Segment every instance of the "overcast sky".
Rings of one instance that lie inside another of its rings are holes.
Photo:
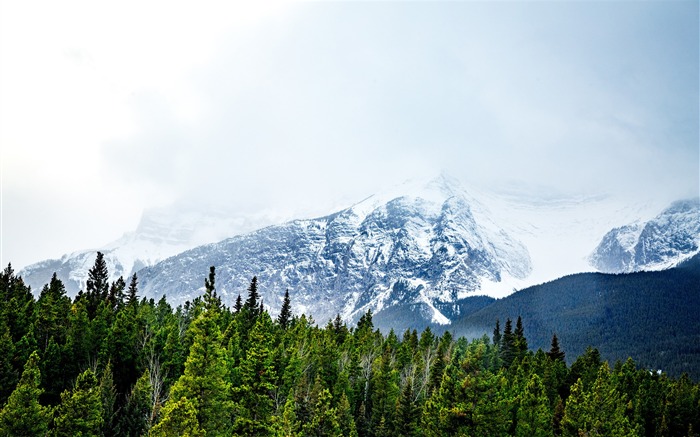
[[[16,267],[76,250],[99,247],[135,228],[144,208],[182,202],[223,205],[244,213],[271,210],[285,216],[321,214],[342,203],[360,199],[384,185],[444,170],[459,179],[492,186],[513,182],[568,191],[604,192],[672,200],[699,194],[698,1],[456,2],[190,2],[1,1],[0,15],[0,136],[2,176],[2,266],[10,262]]]

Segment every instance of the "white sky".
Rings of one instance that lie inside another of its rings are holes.
[[[323,214],[344,201],[358,200],[381,186],[444,169],[456,177],[488,185],[517,181],[565,190],[610,192],[672,199],[699,194],[698,2],[545,2],[263,2],[181,2],[0,1],[0,162],[2,173],[2,267],[11,261],[16,268],[75,250],[98,247],[135,228],[143,208],[185,201],[222,205],[247,214],[267,209],[284,216]]]

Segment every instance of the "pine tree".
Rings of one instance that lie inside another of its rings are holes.
[[[137,437],[143,435],[147,429],[151,411],[151,403],[152,387],[150,381],[150,374],[147,369],[137,381],[126,400],[123,410],[120,412],[118,421],[116,425],[116,431],[115,435],[122,436]]]
[[[418,435],[418,425],[420,417],[420,407],[415,403],[413,389],[413,380],[409,378],[406,382],[396,405],[394,435],[397,437],[410,437]]]
[[[176,436],[187,437],[202,437],[208,434],[200,426],[197,417],[197,411],[193,402],[186,397],[182,397],[176,401],[170,400],[165,406],[162,412],[162,419],[150,431],[148,435],[151,437],[172,437]]]
[[[115,387],[111,363],[108,362],[103,371],[99,383],[100,394],[102,405],[102,414],[103,418],[102,433],[103,436],[116,436],[114,430],[117,411],[117,391]]]
[[[495,328],[494,328],[492,340],[494,345],[498,347],[500,347],[502,337],[500,329],[500,322],[497,318]]]
[[[272,323],[266,312],[257,321],[249,335],[250,344],[240,365],[239,374],[241,384],[234,389],[234,397],[237,401],[237,413],[234,428],[237,433],[244,435],[267,435],[271,430],[271,417],[274,410],[273,394],[276,387],[277,376],[273,365],[272,342]]]
[[[516,328],[514,334],[514,339],[515,359],[519,361],[524,357],[528,350],[528,344],[524,334],[524,330],[522,320],[520,316],[519,316],[516,323]]]
[[[283,303],[277,321],[282,329],[286,330],[290,323],[292,314],[291,309],[291,304],[288,289],[285,292]]]
[[[88,314],[91,319],[95,317],[99,303],[106,300],[108,295],[109,283],[108,281],[109,277],[107,266],[102,253],[98,251],[94,265],[88,272],[87,289],[86,293]]]
[[[134,273],[131,279],[128,290],[128,299],[127,304],[130,308],[135,309],[138,304],[138,281],[136,273]]]
[[[515,337],[512,331],[512,321],[508,318],[505,325],[503,335],[501,340],[500,357],[502,361],[505,368],[509,368],[515,359],[517,354],[515,342]]]
[[[49,414],[39,403],[39,397],[42,392],[40,385],[41,377],[39,367],[39,356],[35,350],[30,356],[24,368],[20,381],[0,413],[0,436],[6,437],[23,436],[38,436],[45,435],[48,424]]]
[[[57,277],[56,273],[54,273],[49,284],[43,287],[42,291],[35,307],[35,312],[34,331],[38,344],[42,351],[48,346],[49,339],[53,337],[57,344],[63,344],[66,339],[66,331],[67,319],[70,306],[70,300],[66,295],[64,284]]]
[[[239,293],[235,302],[234,308],[234,312],[236,313],[239,313],[243,307],[241,295]]]
[[[585,389],[581,380],[574,384],[566,404],[564,416],[562,420],[563,435],[567,437],[576,437],[582,434],[592,436],[630,437],[638,435],[638,429],[630,423],[625,413],[627,401],[618,391],[611,380],[609,367],[607,362],[601,365],[596,379],[592,387]]]
[[[54,420],[55,430],[55,436],[62,437],[100,435],[104,419],[102,414],[103,410],[100,387],[93,371],[89,369],[78,376],[74,389],[70,391],[64,391],[61,395],[61,403],[58,407]]]
[[[546,354],[551,360],[565,362],[565,352],[561,351],[556,333],[554,333],[552,339],[550,351]]]
[[[553,436],[552,425],[552,418],[549,408],[549,400],[546,395],[545,389],[540,378],[537,374],[533,374],[519,398],[519,403],[517,413],[516,437],[548,437]]]
[[[230,427],[230,416],[233,405],[229,399],[230,393],[229,375],[225,351],[221,343],[222,335],[215,321],[213,311],[205,311],[191,324],[190,329],[193,340],[189,355],[185,364],[184,373],[171,388],[169,403],[180,403],[183,398],[187,398],[195,409],[197,421],[202,430],[209,435],[225,435]]]
[[[15,350],[9,329],[3,316],[0,320],[0,351],[3,351],[0,355],[0,406],[4,404],[14,389],[18,381],[18,374],[13,365],[12,360],[14,356]]]

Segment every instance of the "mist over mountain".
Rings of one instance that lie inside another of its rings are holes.
[[[143,294],[157,299],[164,295],[176,306],[194,298],[203,291],[203,279],[210,266],[216,266],[219,296],[229,305],[245,290],[253,276],[257,276],[264,303],[273,313],[279,310],[284,291],[289,290],[296,313],[305,312],[322,323],[338,314],[352,321],[371,308],[380,327],[445,325],[489,302],[474,296],[505,297],[523,288],[575,273],[591,271],[611,271],[610,266],[629,263],[632,253],[609,242],[627,242],[622,236],[632,232],[637,239],[623,248],[640,247],[632,270],[670,267],[697,251],[698,217],[697,201],[679,202],[664,210],[656,204],[627,202],[607,196],[532,193],[522,187],[498,192],[467,186],[444,174],[434,179],[418,179],[387,189],[351,206],[318,218],[294,220],[253,230],[256,224],[275,222],[268,216],[253,217],[193,208],[184,213],[169,208],[145,212],[138,229],[102,249],[112,279],[137,273]],[[96,251],[82,251],[29,266],[20,273],[28,284],[38,291],[56,271],[71,296],[84,287]]]

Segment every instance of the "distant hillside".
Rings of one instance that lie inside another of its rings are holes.
[[[579,355],[590,345],[598,348],[604,358],[625,360],[630,355],[642,366],[652,369],[661,369],[674,376],[687,371],[695,380],[700,379],[700,256],[697,255],[673,269],[656,272],[642,272],[627,274],[608,274],[592,273],[571,275],[551,282],[522,290],[455,321],[451,328],[455,334],[473,336],[492,333],[496,319],[500,319],[502,327],[506,318],[515,319],[522,315],[526,336],[531,348],[549,349],[552,335],[555,331],[569,359]]]

